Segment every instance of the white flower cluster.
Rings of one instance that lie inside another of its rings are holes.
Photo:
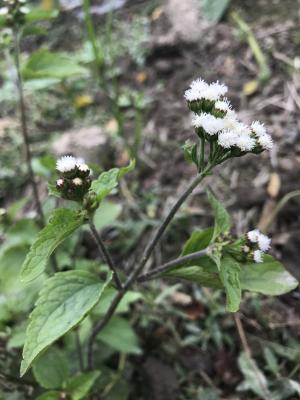
[[[271,239],[267,236],[263,234],[257,229],[250,231],[247,233],[247,237],[250,242],[258,245],[258,249],[254,251],[253,258],[256,263],[260,263],[263,262],[263,253],[267,252],[270,248],[271,246]]]
[[[237,119],[237,114],[233,111],[229,100],[223,97],[228,90],[226,86],[218,82],[210,84],[201,79],[197,79],[191,83],[190,88],[186,91],[184,96],[189,103],[206,100],[213,103],[211,111],[205,111],[201,110],[193,114],[192,124],[197,129],[203,129],[209,136],[217,135],[217,141],[220,146],[225,149],[237,148],[244,152],[248,152],[260,147],[264,150],[271,150],[273,143],[271,136],[267,132],[263,124],[258,121],[253,122],[250,127],[242,123]],[[223,115],[216,114],[221,111]]]
[[[85,163],[83,159],[79,158],[76,158],[72,156],[64,156],[57,160],[56,165],[56,169],[60,172],[62,173],[71,171],[75,169],[76,167],[84,172],[88,170],[89,168]]]
[[[205,81],[200,78],[191,83],[190,88],[186,90],[184,96],[187,101],[197,101],[202,99],[212,101],[217,101],[220,97],[225,95],[228,90],[227,86],[219,83],[218,81],[211,84],[206,83]]]

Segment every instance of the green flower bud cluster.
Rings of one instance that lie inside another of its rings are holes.
[[[75,201],[82,202],[90,187],[91,186],[90,169],[87,165],[80,160],[76,159],[71,156],[65,156],[57,161],[57,171],[60,176],[56,183],[56,188],[60,193],[62,198]]]
[[[11,28],[24,25],[26,21],[26,16],[30,10],[29,9],[26,5],[27,1],[28,0],[2,0],[3,5],[0,9],[0,18],[4,20],[5,26]]]

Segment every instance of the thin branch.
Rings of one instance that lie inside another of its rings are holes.
[[[91,370],[94,363],[93,358],[93,348],[97,336],[110,320],[119,304],[122,299],[129,289],[139,276],[151,255],[155,247],[159,241],[178,210],[187,198],[198,185],[211,170],[212,166],[208,166],[202,173],[198,175],[192,180],[187,188],[175,203],[153,236],[145,250],[140,262],[130,275],[120,291],[116,295],[102,320],[98,321],[95,325],[91,333],[88,343],[88,369]]]
[[[109,252],[101,238],[92,220],[90,220],[89,223],[90,229],[95,241],[97,245],[97,247],[102,258],[107,264],[113,273],[113,276],[117,287],[120,291],[122,288],[122,283],[119,277],[115,266],[111,256]]]
[[[32,187],[34,197],[38,214],[40,219],[41,226],[45,225],[45,219],[41,203],[39,196],[37,185],[35,181],[34,175],[32,167],[32,157],[30,149],[30,144],[27,125],[26,114],[26,110],[24,98],[23,84],[22,77],[20,69],[20,55],[19,40],[19,36],[18,31],[14,33],[15,44],[14,53],[15,65],[17,74],[17,78],[16,82],[17,86],[19,100],[19,104],[21,120],[21,128],[26,158],[26,162],[29,176],[29,180]]]
[[[26,115],[26,110],[24,96],[23,83],[21,71],[20,66],[20,50],[19,35],[18,31],[14,31],[14,58],[17,75],[16,83],[18,94],[20,113],[21,131],[22,133],[26,159],[26,163],[29,177],[29,181],[31,185],[35,202],[36,208],[39,218],[39,224],[41,228],[45,226],[45,218],[42,207],[38,191],[38,187],[34,177],[34,173],[32,167],[32,157],[30,147],[30,143],[27,124]],[[51,265],[54,272],[58,270],[57,262],[55,256],[51,255]]]
[[[179,257],[164,264],[142,275],[141,275],[137,278],[137,282],[143,282],[148,281],[152,279],[155,279],[157,275],[163,272],[165,272],[171,269],[184,263],[186,263],[194,260],[207,254],[207,252],[208,248],[207,248],[200,251],[186,255],[186,256]]]

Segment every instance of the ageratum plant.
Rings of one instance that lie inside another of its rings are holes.
[[[94,224],[95,211],[102,206],[103,201],[118,185],[121,178],[135,168],[134,159],[127,167],[111,169],[102,173],[94,180],[90,167],[83,160],[67,155],[58,160],[56,166],[57,174],[56,183],[49,185],[50,194],[76,203],[77,207],[58,208],[53,211],[47,225],[41,230],[27,255],[21,271],[21,280],[26,283],[34,280],[45,273],[49,259],[61,243],[84,225],[88,226],[98,248],[100,257],[107,267],[105,277],[102,270],[95,274],[83,269],[55,272],[45,280],[28,325],[21,367],[21,376],[37,363],[42,353],[71,330],[76,328],[92,311],[95,306],[100,304],[107,291],[114,288],[116,294],[109,303],[102,318],[95,321],[85,341],[86,349],[84,367],[91,372],[95,367],[96,339],[114,315],[120,303],[133,287],[143,290],[142,283],[155,279],[175,278],[190,281],[202,286],[224,291],[226,295],[226,307],[229,312],[235,312],[239,309],[242,298],[242,291],[252,291],[268,295],[279,295],[293,290],[298,284],[279,262],[266,253],[270,250],[271,239],[256,229],[246,232],[240,237],[233,236],[229,214],[210,191],[207,195],[215,217],[214,226],[201,230],[195,230],[185,244],[179,257],[145,272],[145,267],[157,245],[179,209],[193,191],[209,175],[213,174],[215,167],[237,157],[252,153],[254,157],[272,148],[273,142],[264,125],[257,121],[248,126],[239,121],[226,95],[228,87],[218,82],[209,84],[201,79],[196,79],[185,93],[187,104],[192,113],[192,123],[196,133],[194,142],[188,142],[183,146],[186,159],[196,165],[196,173],[153,234],[142,254],[126,273],[114,261],[114,255],[109,252]]]

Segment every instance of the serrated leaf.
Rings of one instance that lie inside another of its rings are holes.
[[[48,389],[57,389],[62,387],[63,383],[67,378],[69,373],[68,368],[68,362],[66,358],[61,351],[54,347],[50,348],[37,359],[33,364],[33,373],[36,380],[43,388]]]
[[[249,263],[242,266],[240,277],[242,289],[261,293],[267,295],[281,295],[289,292],[295,289],[299,284],[297,280],[284,268],[282,264],[269,255],[264,255],[264,263]]]
[[[72,76],[81,75],[85,74],[86,70],[81,66],[69,55],[65,53],[53,53],[46,49],[39,49],[32,54],[24,67],[22,72],[24,80],[37,79],[52,78],[61,79],[65,79]]]
[[[70,395],[72,399],[73,400],[78,400],[85,399],[87,395],[92,388],[101,373],[100,371],[91,371],[93,372],[84,373],[80,374],[69,379],[66,384],[66,390]]]
[[[211,242],[213,243],[218,236],[222,233],[229,231],[231,225],[230,221],[230,217],[228,213],[221,203],[218,201],[212,193],[208,191],[207,194],[209,202],[211,205],[213,209],[215,221],[214,231],[212,237]]]
[[[239,263],[229,256],[225,256],[221,261],[220,272],[220,277],[223,284],[225,288],[226,296],[226,309],[230,312],[234,312],[238,311],[241,300],[241,288],[239,275],[241,269]]]
[[[119,168],[114,168],[108,171],[101,173],[97,180],[93,180],[90,190],[96,193],[99,201],[103,200],[118,184],[118,181],[126,174],[131,171],[135,168],[135,160],[131,160],[127,167]]]
[[[105,282],[99,281],[98,277],[86,271],[79,270],[75,271],[59,272],[46,281],[38,299],[36,306],[30,316],[30,322],[26,332],[26,340],[23,351],[23,360],[21,364],[21,376],[23,376],[36,358],[54,342],[79,323],[91,310],[99,300],[104,289],[112,278],[111,273]]]
[[[59,208],[61,209],[55,209],[51,216],[48,225],[40,231],[36,240],[32,245],[28,254],[27,255],[21,270],[21,281],[28,282],[38,277],[45,269],[49,258],[53,252],[62,242],[85,222],[85,214],[74,210]]]
[[[127,320],[120,317],[113,317],[110,321],[100,333],[97,338],[114,349],[120,352],[134,354],[141,354],[141,350],[138,344],[138,339],[133,329]]]

